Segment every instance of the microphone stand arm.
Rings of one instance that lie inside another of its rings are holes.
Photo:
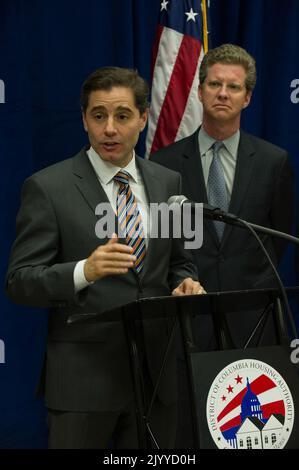
[[[203,204],[203,212],[206,217],[214,220],[218,220],[230,225],[236,226],[241,228],[246,229],[246,224],[248,225],[258,232],[264,233],[271,236],[279,237],[299,245],[299,239],[293,236],[286,233],[275,230],[267,227],[254,224],[239,218],[236,215],[224,212],[220,208],[215,208],[206,204]]]

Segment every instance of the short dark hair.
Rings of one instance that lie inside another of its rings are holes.
[[[200,68],[199,77],[200,83],[203,84],[207,76],[209,67],[213,66],[217,63],[225,64],[240,65],[244,68],[246,73],[245,86],[248,91],[253,91],[256,83],[256,67],[254,58],[244,49],[239,46],[232,44],[224,44],[220,46],[210,50],[204,55]]]
[[[115,87],[125,87],[131,89],[134,96],[135,104],[141,115],[145,112],[149,105],[148,100],[149,88],[147,82],[138,74],[137,70],[112,66],[110,67],[102,67],[96,70],[87,77],[82,86],[80,100],[82,110],[85,113],[87,109],[91,92],[99,90],[104,90],[108,91]]]

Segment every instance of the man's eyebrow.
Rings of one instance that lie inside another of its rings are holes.
[[[97,106],[94,106],[91,110],[91,112],[101,111],[105,110],[105,107],[101,105]]]
[[[132,113],[132,109],[130,107],[126,106],[123,106],[121,105],[117,107],[116,110],[119,111],[126,111]]]
[[[116,111],[124,111],[132,113],[132,109],[130,107],[119,105],[116,109]],[[102,111],[106,111],[106,107],[101,105],[97,105],[99,106],[94,106],[91,110],[92,114],[93,112]]]

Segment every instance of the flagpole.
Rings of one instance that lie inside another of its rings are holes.
[[[208,51],[208,34],[207,9],[206,0],[202,0],[202,13],[203,31],[203,41],[204,53],[207,53]]]

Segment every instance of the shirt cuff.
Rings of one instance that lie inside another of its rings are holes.
[[[85,277],[84,272],[84,265],[86,261],[86,259],[85,259],[78,262],[77,263],[74,269],[73,275],[74,283],[75,293],[77,293],[88,286],[94,283],[93,282],[88,282]]]

